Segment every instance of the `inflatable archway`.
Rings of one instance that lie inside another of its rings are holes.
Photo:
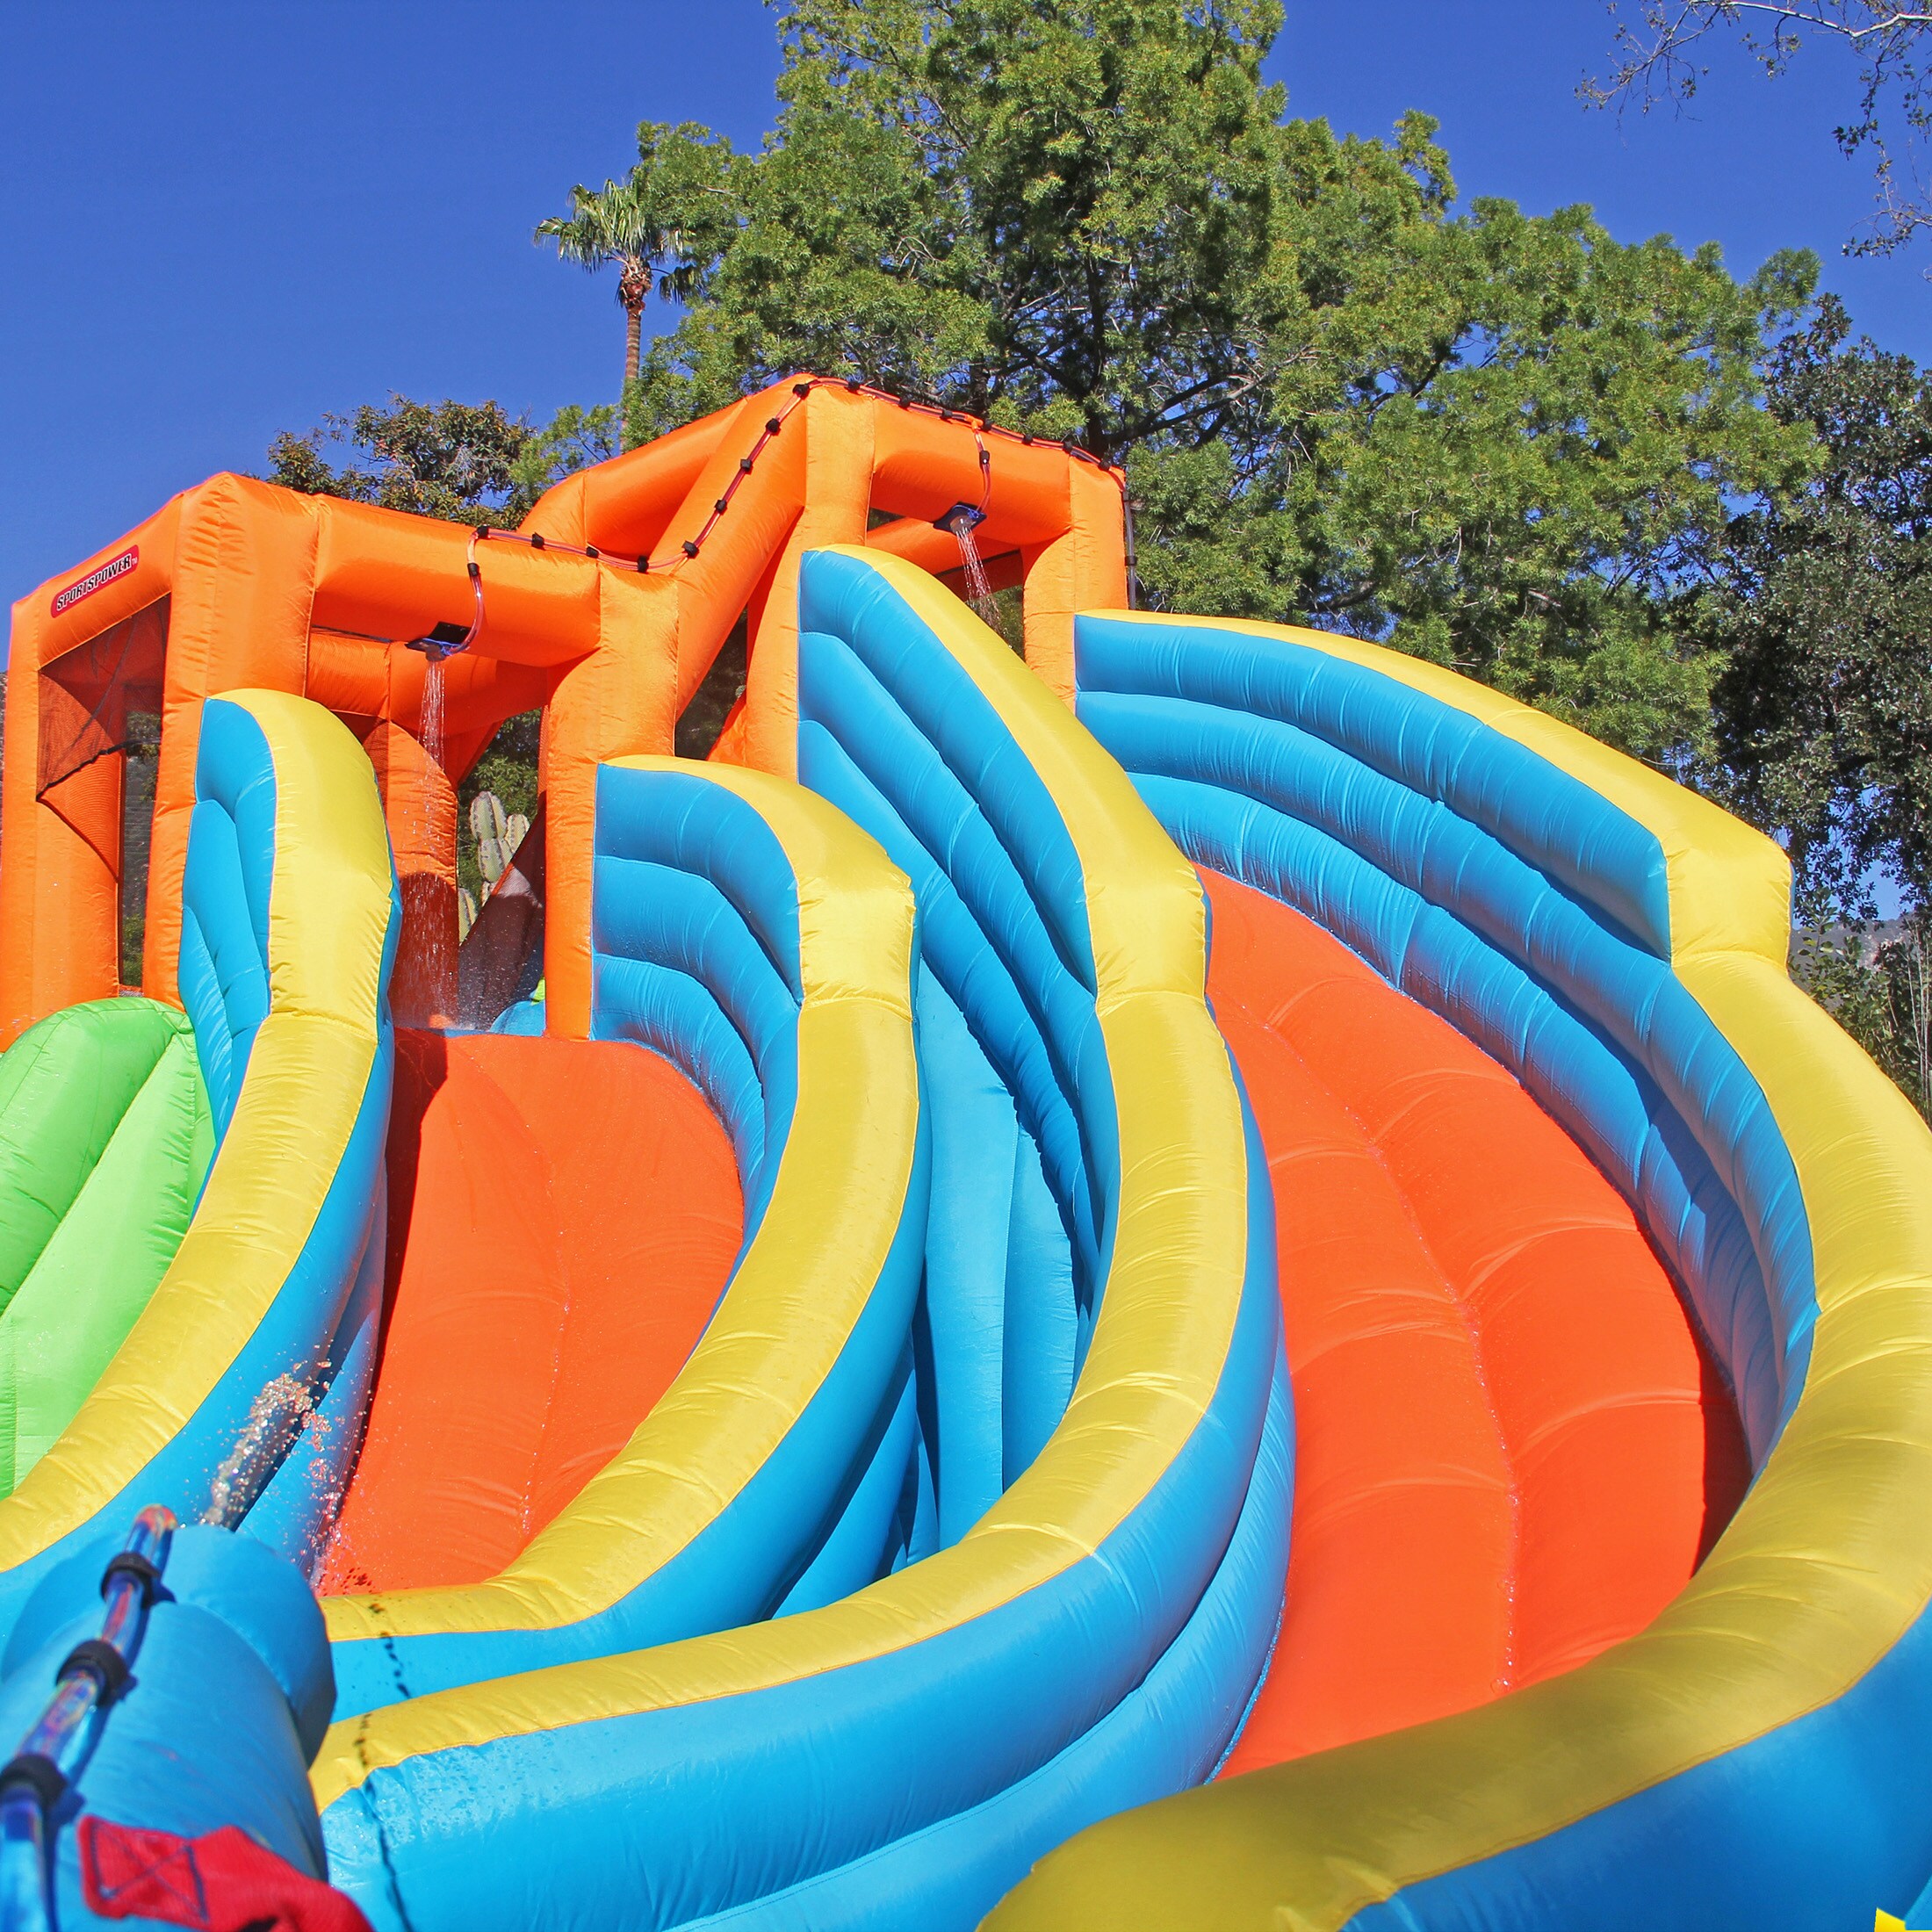
[[[159,1871],[312,1928],[644,1927],[1845,1925],[1914,1908],[1932,1874],[1932,1672],[1918,1634],[1932,1586],[1932,1141],[1902,1099],[1784,975],[1788,882],[1775,847],[1650,771],[1455,676],[1353,639],[1128,610],[1119,479],[1071,452],[853,386],[803,378],[561,485],[517,532],[485,534],[218,479],[18,608],[0,872],[0,1698],[20,1746],[0,1776],[0,1895],[48,1899],[61,1924],[168,1913]],[[504,717],[544,708],[542,996],[454,1025],[424,969],[449,916],[453,787]],[[127,713],[162,719],[144,989],[114,986]],[[742,617],[746,688],[708,761],[670,756],[675,724]],[[980,566],[1024,600],[1023,657],[961,601]]]

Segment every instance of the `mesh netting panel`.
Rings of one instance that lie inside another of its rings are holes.
[[[40,671],[37,798],[103,755],[129,748],[131,716],[161,711],[169,600],[165,596],[47,663]]]

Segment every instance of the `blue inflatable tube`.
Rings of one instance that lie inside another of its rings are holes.
[[[1913,1504],[1932,1458],[1932,1395],[1921,1339],[1932,1307],[1932,1143],[1899,1094],[1787,978],[1788,872],[1770,844],[1706,804],[1561,725],[1440,670],[1354,640],[1255,624],[1109,615],[1078,623],[1081,715],[1132,770],[1151,806],[1191,854],[1297,905],[1508,1064],[1622,1188],[1699,1316],[1748,1424],[1755,1483],[1696,1576],[1649,1627],[1573,1671],[1437,1723],[1276,1766],[1098,1825],[1047,1859],[989,1921],[1001,1932],[1147,1921],[1470,1932],[1528,1925],[1864,1927],[1917,1896],[1932,1866],[1931,1537]]]

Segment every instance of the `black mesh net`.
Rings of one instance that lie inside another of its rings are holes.
[[[134,743],[134,719],[160,714],[170,601],[165,596],[48,662],[40,671],[37,798],[103,755],[128,750]]]

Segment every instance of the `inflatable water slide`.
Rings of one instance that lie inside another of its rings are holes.
[[[1346,636],[1134,609],[1121,478],[1076,451],[845,381],[802,378],[566,480],[515,531],[464,528],[219,476],[15,606],[0,811],[0,1923],[457,1932],[666,1928],[1829,1928],[1932,1921],[1932,1139],[1898,1092],[1787,977],[1788,870],[1775,846],[1652,771],[1449,672]],[[541,713],[540,806],[473,923],[458,934],[458,789],[508,719]],[[158,742],[151,804],[129,747]]]

